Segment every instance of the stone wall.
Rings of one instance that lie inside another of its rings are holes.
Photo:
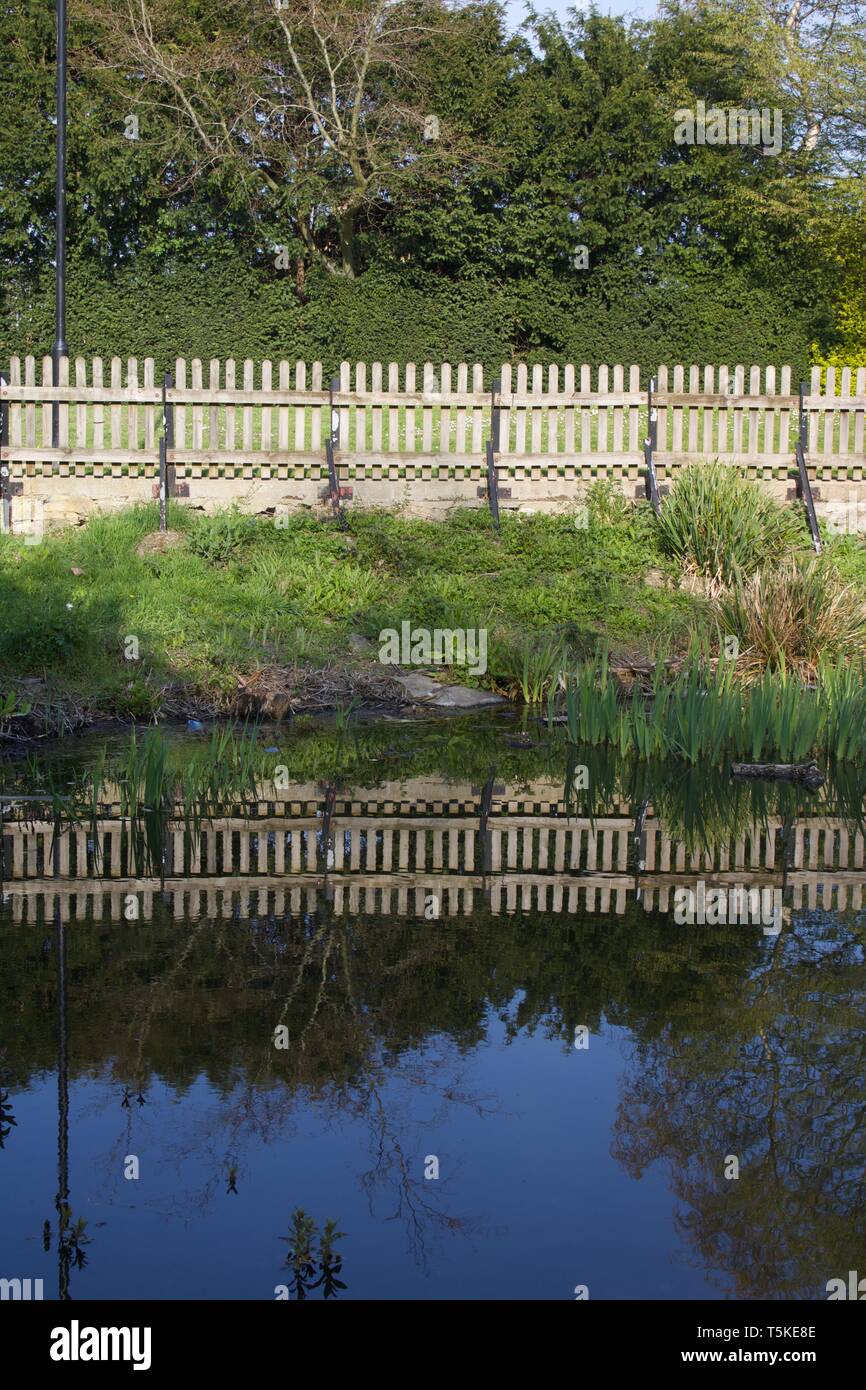
[[[16,532],[81,524],[94,514],[154,501],[155,474],[136,476],[96,475],[73,472],[63,475],[32,472],[19,479],[11,501],[12,529]],[[357,509],[386,509],[417,517],[441,518],[457,507],[487,507],[486,496],[479,496],[480,479],[425,476],[402,479],[357,476],[363,469],[340,463],[340,482],[353,490],[343,503],[348,512]],[[329,511],[326,478],[188,477],[180,480],[189,493],[176,499],[177,504],[210,512],[235,504],[243,511],[257,514],[291,512],[305,507]],[[503,467],[500,471],[500,507],[502,511],[566,512],[579,506],[598,469],[582,477],[532,476],[524,471],[512,478]],[[818,516],[846,531],[866,531],[866,481],[823,479],[813,485]],[[761,486],[780,501],[795,499],[794,473],[790,477],[760,478]],[[642,478],[612,472],[615,485],[631,500],[645,496]],[[662,467],[658,470],[663,499],[673,474]],[[431,458],[429,472],[436,467],[436,459]]]

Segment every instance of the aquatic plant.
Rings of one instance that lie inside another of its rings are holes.
[[[256,726],[215,725],[206,741],[177,743],[160,728],[147,728],[142,736],[134,727],[119,752],[109,753],[103,744],[87,769],[68,788],[60,789],[51,771],[41,777],[50,785],[45,797],[57,835],[66,823],[88,826],[92,854],[97,867],[101,857],[101,824],[109,802],[116,801],[124,824],[130,872],[148,873],[162,865],[170,819],[181,818],[189,845],[197,844],[203,823],[228,806],[256,801],[258,788],[272,764],[266,763]]]
[[[520,698],[526,705],[540,704],[555,683],[566,655],[565,642],[557,636],[524,636],[516,642],[497,633],[493,639],[488,657],[488,665],[495,689],[513,699]]]
[[[824,741],[829,752],[836,762],[863,762],[866,758],[866,661],[861,657],[859,662],[834,664],[824,661],[819,666],[817,686],[824,714]]]
[[[335,1297],[337,1289],[345,1289],[346,1285],[337,1278],[342,1269],[342,1255],[334,1249],[336,1241],[344,1236],[333,1219],[327,1220],[321,1233],[316,1223],[302,1208],[298,1208],[293,1214],[288,1236],[279,1238],[290,1246],[285,1264],[292,1272],[290,1290],[298,1300],[304,1299],[314,1290],[321,1287],[324,1298]],[[318,1237],[318,1247],[314,1251],[314,1243]]]
[[[782,506],[732,466],[716,462],[687,466],[677,477],[654,524],[662,549],[691,571],[706,578],[715,589],[731,584],[738,574],[749,575],[763,565],[774,564],[803,544],[805,537],[801,518],[789,507]]]
[[[735,637],[739,643],[738,672],[750,678],[764,669],[778,670],[784,667],[812,680],[822,662],[854,656],[859,659],[866,653],[866,604],[853,587],[844,583],[826,559],[815,557],[806,561],[792,558],[778,566],[765,568],[748,578],[738,576],[730,592],[718,600],[717,609],[720,632]]]
[[[342,700],[338,701],[335,710],[335,728],[340,734],[344,733],[349,729],[351,720],[354,715],[360,707],[360,701],[354,698],[345,703]]]
[[[673,756],[689,764],[718,766],[729,758],[755,761],[799,762],[818,752],[837,760],[857,760],[866,754],[866,672],[823,663],[816,689],[783,664],[777,671],[766,670],[748,685],[738,679],[732,662],[707,663],[694,656],[670,681],[657,666],[651,693],[624,692],[610,668],[606,649],[595,660],[561,673],[560,684],[563,689],[566,738],[574,745],[612,744],[622,754],[645,760]],[[547,704],[550,718],[554,716],[558,706],[552,693]]]

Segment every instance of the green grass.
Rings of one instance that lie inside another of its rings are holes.
[[[4,619],[0,639],[0,696],[5,678],[41,677],[59,698],[74,700],[94,715],[146,717],[166,707],[167,694],[178,687],[230,703],[239,677],[259,666],[303,664],[320,667],[347,659],[351,632],[377,639],[380,631],[410,620],[414,626],[488,628],[506,674],[513,676],[527,642],[561,646],[572,655],[592,650],[601,636],[623,647],[644,649],[686,642],[693,625],[709,620],[699,600],[644,584],[646,570],[665,566],[642,507],[582,530],[572,516],[504,515],[501,539],[494,536],[486,510],[456,512],[447,522],[412,520],[383,513],[350,513],[347,532],[304,511],[275,522],[230,511],[209,518],[175,505],[169,523],[184,534],[180,546],[161,553],[138,555],[135,547],[158,524],[155,507],[134,508],[48,537],[35,547],[9,536],[0,537],[0,576],[4,597]],[[138,640],[139,661],[124,659],[129,638]],[[475,679],[493,685],[497,671]]]
[[[0,735],[22,729],[16,713],[31,699],[48,730],[63,726],[59,713],[72,706],[78,723],[104,717],[143,719],[201,707],[221,713],[235,708],[239,680],[264,667],[313,668],[358,666],[348,638],[359,632],[378,645],[379,633],[409,620],[413,627],[488,629],[488,670],[474,676],[460,666],[443,675],[534,702],[545,698],[561,666],[574,667],[606,644],[616,656],[654,658],[685,653],[696,638],[706,643],[719,639],[712,604],[666,584],[679,576],[679,566],[664,555],[650,508],[623,503],[608,486],[598,483],[588,493],[589,525],[580,525],[580,515],[503,514],[501,536],[495,535],[486,509],[455,511],[446,521],[423,521],[382,512],[349,511],[346,532],[305,510],[275,520],[244,516],[233,509],[210,517],[173,504],[169,524],[183,534],[180,545],[161,553],[136,553],[140,541],[157,527],[156,507],[137,507],[48,537],[33,547],[12,536],[0,536],[0,574],[4,609],[0,640]],[[866,591],[866,546],[848,537],[829,547],[829,562]],[[656,736],[635,710],[632,732],[643,756],[650,756]],[[12,681],[40,679],[42,686],[17,687],[16,703],[8,707]],[[126,659],[132,638],[138,645],[139,660]]]
[[[866,533],[856,534],[831,535],[825,528],[823,532],[824,552],[832,562],[842,581],[859,589],[866,597]]]

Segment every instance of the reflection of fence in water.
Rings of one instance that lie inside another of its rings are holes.
[[[441,916],[461,915],[486,905],[495,913],[600,911],[621,913],[639,881],[644,909],[671,910],[675,888],[696,885],[788,888],[792,907],[861,908],[866,877],[863,834],[830,813],[796,820],[785,841],[783,823],[776,818],[719,841],[710,849],[690,850],[650,811],[643,824],[639,870],[635,860],[635,815],[624,803],[612,804],[610,816],[569,816],[553,783],[536,783],[522,793],[494,795],[484,847],[479,843],[480,788],[421,780],[336,796],[326,845],[322,842],[326,793],[310,784],[249,807],[247,811],[206,821],[194,838],[179,818],[167,823],[163,890],[173,900],[175,914],[240,915],[298,914],[315,910],[326,877],[334,912],[422,915],[429,896],[436,896]],[[158,871],[143,876],[136,864],[129,828],[108,802],[106,817],[92,826],[63,828],[55,846],[51,821],[4,820],[2,875],[14,917],[32,919],[57,897],[68,913],[122,916],[125,894],[136,893],[145,918],[162,887]]]

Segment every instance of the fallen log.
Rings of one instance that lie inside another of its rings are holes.
[[[731,765],[731,773],[734,778],[740,778],[770,780],[786,780],[799,782],[811,789],[816,789],[823,785],[826,777],[813,760],[808,762],[791,764],[761,763],[735,763]]]

